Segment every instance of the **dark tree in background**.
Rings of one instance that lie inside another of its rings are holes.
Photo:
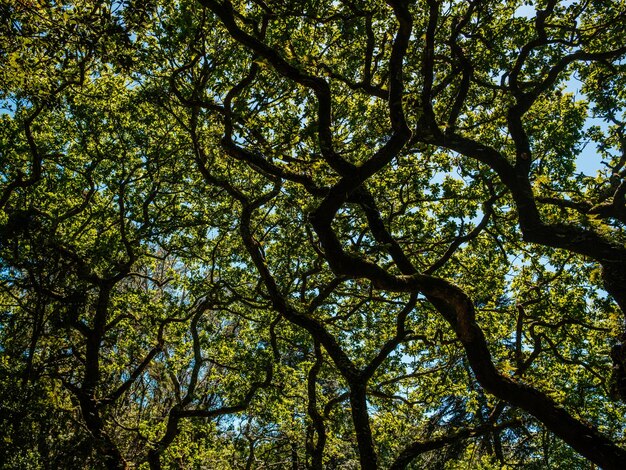
[[[622,1],[325,1],[1,0],[0,13],[0,465],[4,468],[242,468],[393,468],[587,468],[592,463],[606,469],[624,469],[626,377],[626,3]]]

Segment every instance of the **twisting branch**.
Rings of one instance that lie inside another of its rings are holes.
[[[227,0],[221,4],[213,0],[200,0],[201,4],[209,9],[217,16],[234,39],[268,61],[279,74],[305,87],[312,89],[316,96],[318,103],[318,140],[322,154],[329,165],[341,175],[354,170],[354,165],[346,161],[335,151],[332,139],[331,127],[332,123],[331,94],[329,85],[323,78],[307,74],[284,59],[278,52],[244,31],[237,24],[232,4]]]
[[[319,412],[317,406],[317,393],[316,388],[317,376],[323,363],[323,357],[321,348],[319,342],[314,339],[314,345],[315,361],[309,372],[307,380],[307,392],[308,400],[307,411],[318,439],[314,440],[314,435],[309,436],[306,444],[308,453],[312,456],[311,468],[315,470],[323,470],[323,457],[326,440],[326,429],[322,415]]]
[[[400,470],[404,469],[421,454],[444,447],[451,444],[468,438],[475,437],[513,427],[520,426],[520,421],[511,421],[495,425],[490,423],[474,428],[463,429],[461,431],[429,440],[421,441],[417,441],[404,448],[389,468],[389,470]]]

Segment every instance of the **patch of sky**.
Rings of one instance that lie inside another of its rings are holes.
[[[12,117],[14,114],[14,105],[12,105],[10,100],[4,99],[0,99],[0,115],[2,115],[6,114]]]
[[[575,163],[577,172],[589,176],[596,176],[597,172],[603,169],[602,161],[597,152],[597,147],[588,142],[583,144],[581,150],[576,158]],[[575,101],[585,101],[589,102],[589,109],[593,108],[593,104],[582,91],[583,84],[574,73],[564,82],[566,93],[573,93]],[[590,114],[585,121],[584,130],[586,132],[593,126],[599,127],[604,131],[608,130],[608,124],[605,119],[594,116]]]
[[[212,240],[216,239],[219,235],[219,231],[218,229],[214,227],[210,227],[207,231],[206,236],[208,240]]]
[[[575,162],[577,173],[580,173],[586,176],[595,177],[598,172],[603,169],[602,161],[597,152],[597,146],[587,142],[583,146],[576,158]],[[598,126],[605,131],[608,127],[608,124],[603,119],[592,117],[588,117],[585,123],[585,130],[587,130],[593,126]]]
[[[535,17],[536,15],[536,11],[535,7],[531,4],[523,4],[518,7],[514,13],[513,17],[520,18],[525,18],[530,19]]]
[[[522,18],[533,19],[536,17],[537,9],[532,2],[527,1],[516,9],[513,16],[517,18]],[[567,8],[575,4],[577,0],[566,0],[564,1],[558,2],[558,5],[563,8]]]

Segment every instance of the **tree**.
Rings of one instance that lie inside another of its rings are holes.
[[[419,1],[161,1],[24,0],[2,3],[0,157],[2,161],[0,238],[2,321],[0,332],[0,392],[5,422],[0,453],[7,467],[182,468],[403,468],[581,467],[586,459],[604,468],[623,468],[626,452],[621,446],[626,394],[626,275],[625,4],[621,2]]]

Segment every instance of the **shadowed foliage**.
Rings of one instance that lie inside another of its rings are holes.
[[[626,114],[626,4],[622,1],[522,1],[200,0],[0,0],[0,462],[3,468],[419,469],[504,468],[625,468],[624,421],[626,393]]]

